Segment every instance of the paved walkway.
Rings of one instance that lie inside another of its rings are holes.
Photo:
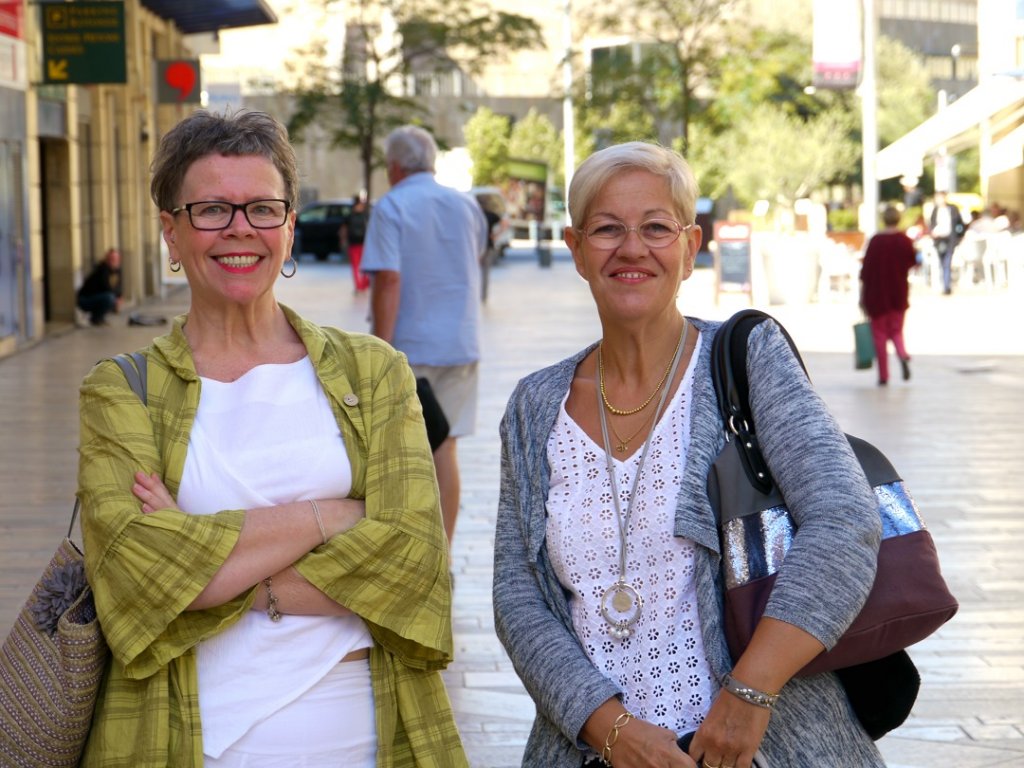
[[[925,682],[909,722],[880,743],[893,768],[1024,766],[1024,474],[1020,470],[1019,436],[1024,430],[1024,342],[1019,331],[1021,295],[976,291],[943,297],[915,291],[906,334],[913,359],[913,380],[877,388],[873,371],[853,371],[851,324],[858,316],[851,296],[838,296],[816,305],[770,307],[802,345],[813,379],[847,430],[879,444],[902,472],[937,541],[946,574],[962,605],[957,617],[913,651]],[[459,442],[465,493],[454,546],[456,659],[445,676],[473,767],[504,768],[518,765],[534,709],[494,636],[490,600],[492,537],[498,482],[498,422],[513,385],[526,373],[566,356],[597,337],[598,327],[588,292],[562,251],[545,270],[531,254],[513,252],[492,271],[485,317],[478,434]],[[144,345],[158,329],[126,326],[120,318],[111,327],[74,329],[0,361],[0,631],[5,631],[67,524],[75,486],[78,382],[98,358]],[[352,295],[350,272],[340,264],[304,261],[295,279],[279,283],[278,297],[316,321],[364,331],[367,297]],[[714,303],[708,274],[699,272],[684,288],[680,302],[686,313],[719,319],[744,303],[735,295]],[[166,300],[145,306],[145,312],[172,315],[185,307],[187,292],[173,288]]]

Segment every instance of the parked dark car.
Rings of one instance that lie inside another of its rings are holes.
[[[314,201],[304,206],[298,214],[295,231],[295,242],[293,248],[295,254],[313,254],[318,261],[328,260],[330,253],[340,253],[339,229],[351,210],[353,203],[351,197],[342,199]]]

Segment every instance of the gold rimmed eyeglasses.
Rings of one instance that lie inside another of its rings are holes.
[[[602,221],[590,224],[578,230],[596,247],[607,249],[619,247],[625,242],[629,232],[636,232],[640,240],[646,245],[653,248],[665,247],[675,242],[683,232],[691,229],[694,225],[683,225],[671,219],[650,218],[635,226],[628,226],[620,221]]]

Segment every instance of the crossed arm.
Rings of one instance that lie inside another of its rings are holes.
[[[274,590],[283,612],[298,615],[343,615],[350,612],[309,583],[291,566],[297,560],[323,543],[322,534],[311,504],[307,500],[247,510],[237,542],[224,563],[189,606],[188,610],[200,610],[220,605],[231,600],[269,576],[273,579]],[[316,500],[328,539],[351,528],[365,516],[365,502],[355,499],[336,498]],[[143,513],[150,514],[162,509],[180,510],[174,498],[156,473],[136,472],[132,493],[139,499]],[[259,590],[253,609],[265,610],[267,606],[266,590]]]

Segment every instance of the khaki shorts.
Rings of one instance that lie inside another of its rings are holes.
[[[466,365],[452,366],[411,365],[415,376],[427,378],[442,409],[449,423],[449,437],[459,437],[473,434],[475,430],[477,406],[478,376],[478,364],[474,362]]]

